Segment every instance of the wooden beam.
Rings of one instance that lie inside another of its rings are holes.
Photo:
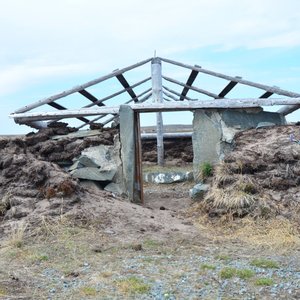
[[[179,101],[179,98],[177,98],[171,94],[165,91],[163,91],[163,94],[168,97],[175,101]],[[166,100],[169,101],[171,100]]]
[[[196,88],[198,87],[190,86],[185,86],[187,85],[183,83],[171,78],[164,76],[162,78],[168,81],[179,85],[184,87],[188,87],[190,89],[202,94],[204,94],[208,96],[213,98],[217,99],[221,98],[216,94],[212,93],[202,89]]]
[[[164,138],[168,139],[179,138],[191,138],[192,136],[192,132],[188,132],[180,133],[177,132],[173,133],[164,133]],[[155,133],[142,133],[141,135],[141,139],[144,140],[155,139],[157,138],[157,134]]]
[[[225,87],[219,94],[218,96],[221,98],[223,98],[239,83],[235,81],[230,81]],[[240,77],[235,77],[238,78],[242,78]]]
[[[242,108],[281,105],[300,105],[300,97],[296,98],[283,98],[271,99],[273,98],[265,99],[257,98],[235,99],[219,99],[218,101],[212,100],[190,101],[180,101],[165,103],[148,103],[134,104],[130,105],[133,110],[139,112],[150,112],[173,111],[188,111],[198,109],[217,109]],[[102,108],[71,110],[65,110],[50,112],[23,113],[17,114],[12,114],[8,117],[14,118],[17,123],[24,123],[33,121],[48,120],[60,118],[67,118],[89,116],[98,116],[102,114],[118,114],[119,110],[119,107],[104,107]]]
[[[260,98],[268,98],[274,94],[273,92],[266,91],[264,94],[259,97]]]
[[[48,105],[55,108],[59,110],[66,110],[68,109],[55,102],[50,102],[52,103],[48,103]],[[89,120],[83,117],[77,117],[77,119],[85,123],[88,123],[89,121]]]
[[[122,75],[124,74],[120,74],[116,76],[116,77],[121,84],[127,91],[129,95],[130,95],[132,99],[136,99],[133,101],[137,102],[138,100],[138,99],[135,93],[128,83],[124,76]]]
[[[19,109],[14,112],[17,113],[21,113],[29,111],[42,105],[50,103],[56,100],[67,96],[74,93],[85,89],[89,87],[121,74],[150,62],[153,59],[151,58],[145,60],[135,64],[119,70],[114,71],[111,73],[107,75],[98,78],[81,85],[77,86],[73,88],[54,95],[50,97],[45,98],[33,103]]]
[[[182,91],[180,97],[180,99],[178,100],[182,101],[186,98],[185,97],[187,94],[190,88],[188,87],[192,86],[193,83],[197,76],[199,72],[194,70],[192,70],[188,79],[185,86]]]
[[[85,90],[78,91],[79,93],[91,101],[96,105],[100,106],[104,106],[104,104],[102,102],[98,103],[97,104],[98,100],[98,99],[90,93],[84,89]]]
[[[139,100],[139,103],[141,103],[145,101],[150,98],[152,94],[151,89],[152,88],[150,88],[145,91],[137,96],[139,98],[145,94],[148,93],[148,94],[144,97]],[[77,127],[77,129],[80,129],[101,119],[107,115],[108,114],[102,114],[96,118],[89,121],[89,123],[81,125],[82,126]],[[132,99],[126,102],[124,103],[127,104],[128,104],[135,100]],[[104,124],[102,123],[104,125],[108,123],[113,120],[117,116],[113,116],[110,121]],[[149,93],[147,92],[151,92]]]
[[[151,68],[152,88],[152,92],[153,102],[156,104],[163,104],[164,100],[163,101],[162,79],[161,60],[158,58],[153,58],[151,62]],[[163,134],[164,130],[163,125],[163,117],[161,112],[157,112],[156,117],[157,127],[156,125],[157,131],[157,163],[160,167],[164,165],[164,149]]]
[[[85,106],[83,107],[86,108],[91,107],[99,104],[110,99],[119,95],[127,91],[126,87],[125,89],[119,91],[103,98],[99,100],[98,101]],[[150,77],[147,78],[135,84],[131,85],[131,89],[132,88],[136,87],[150,80],[152,78]]]
[[[169,92],[179,97],[181,96],[181,94],[163,85],[163,89],[164,89]],[[183,97],[187,100],[191,100],[189,101],[195,100],[187,96],[185,96]]]
[[[164,58],[159,58],[163,61],[168,63],[186,68],[197,71],[201,73],[202,73],[216,77],[225,79],[231,81],[235,81],[241,84],[242,84],[255,87],[263,90],[272,92],[275,94],[291,97],[295,98],[300,97],[299,93],[292,92],[278,88],[279,87],[274,87],[261,84],[235,77],[226,75],[219,73],[207,70],[200,67],[181,63],[179,62]]]

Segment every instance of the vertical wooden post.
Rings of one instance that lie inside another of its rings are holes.
[[[162,80],[161,61],[160,59],[156,57],[152,59],[151,66],[152,88],[152,92],[153,102],[162,103],[163,101],[162,84]],[[164,153],[163,132],[163,120],[161,111],[156,113],[157,127],[157,161],[158,165],[163,166],[164,164]]]

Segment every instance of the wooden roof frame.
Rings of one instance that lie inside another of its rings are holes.
[[[282,89],[278,87],[265,85],[246,80],[241,77],[235,76],[230,76],[208,70],[196,65],[193,66],[165,58],[158,57],[147,59],[127,67],[115,70],[109,74],[62,92],[40,100],[18,109],[10,115],[18,124],[24,124],[36,128],[46,127],[55,121],[67,118],[76,118],[84,123],[77,128],[80,128],[100,120],[108,115],[112,116],[101,123],[106,124],[113,120],[118,113],[118,109],[103,103],[124,93],[130,94],[131,99],[123,102],[123,104],[130,104],[134,110],[141,112],[160,111],[192,110],[198,108],[235,108],[275,105],[282,105],[282,108],[277,112],[287,115],[300,108],[300,94]],[[162,75],[163,84],[162,89],[163,98],[168,103],[144,103],[153,95],[153,87],[144,90],[138,96],[134,89],[151,80],[151,76],[144,79],[134,84],[130,85],[126,79],[124,73],[137,68],[154,61],[155,60],[164,63],[191,70],[191,72],[185,84],[173,78]],[[102,98],[98,98],[86,89],[114,77],[118,80],[122,87],[119,91]],[[206,75],[223,79],[228,81],[227,85],[219,92],[215,93],[193,85],[197,76]],[[238,84],[249,86],[263,91],[261,95],[258,99],[224,99]],[[55,101],[76,93],[80,93],[88,102],[87,105],[75,110],[70,110]],[[33,113],[30,111],[44,105],[54,107],[58,111],[42,113]],[[190,90],[191,90],[213,99],[204,100],[193,99],[187,95]],[[178,92],[171,88],[167,83],[172,83],[183,90]],[[285,98],[267,99],[273,95],[278,96],[283,96]],[[97,116],[91,120],[86,118],[88,116]]]

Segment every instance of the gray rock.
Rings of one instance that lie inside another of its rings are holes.
[[[84,155],[83,155],[81,156],[80,156],[78,160],[80,164],[84,165],[86,167],[90,167],[97,168],[101,167],[98,164],[93,161],[94,160]]]
[[[144,176],[144,181],[150,183],[163,184],[167,184],[192,180],[193,178],[193,173],[191,172],[168,172],[164,173],[160,172],[154,172],[150,173],[145,173]]]
[[[199,183],[200,184],[196,184],[192,189],[190,189],[189,193],[190,197],[194,200],[202,200],[204,197],[205,193],[209,190],[210,186],[211,185],[207,184]]]
[[[76,161],[66,170],[71,171],[82,168],[83,166],[78,160]]]
[[[266,127],[275,126],[275,123],[269,122],[259,122],[256,127],[256,129],[262,128]]]
[[[123,191],[121,185],[119,184],[113,183],[113,182],[105,186],[104,190],[109,191],[107,192],[111,192],[118,195],[122,195]]]
[[[84,168],[82,168],[74,170],[71,173],[73,177],[83,179],[99,181],[112,181],[113,178],[116,173],[116,170],[108,170],[108,171],[96,168],[88,167]]]

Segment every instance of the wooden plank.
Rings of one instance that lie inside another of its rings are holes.
[[[259,97],[260,98],[268,98],[274,94],[273,92],[266,91],[264,94]]]
[[[300,97],[296,98],[270,98],[266,99],[258,98],[234,99],[220,99],[217,101],[213,100],[185,101],[174,101],[167,103],[148,103],[148,102],[130,105],[133,110],[139,112],[149,112],[172,111],[188,111],[198,109],[216,109],[241,108],[267,106],[282,105],[300,105]],[[70,110],[65,110],[50,112],[42,112],[28,113],[12,114],[8,117],[14,118],[17,123],[62,118],[66,118],[88,116],[95,116],[103,114],[118,114],[119,110],[119,106],[117,107],[107,107],[90,109]]]
[[[198,87],[191,86],[187,86],[190,89],[213,98],[217,99],[221,98],[218,95],[202,89],[196,88]],[[162,76],[162,78],[170,82],[177,84],[181,86],[186,87],[186,86],[187,85],[183,83],[174,79],[164,76]]]
[[[241,84],[242,84],[255,87],[264,90],[272,92],[275,94],[291,97],[295,98],[300,97],[300,94],[298,93],[293,92],[285,90],[279,88],[261,84],[235,77],[226,75],[208,70],[202,68],[198,66],[194,66],[186,64],[181,63],[176,61],[164,58],[160,58],[162,61],[175,65],[190,69],[190,70],[194,70],[199,72],[202,73],[216,77],[225,79],[231,81],[235,81]]]
[[[68,109],[55,102],[50,102],[52,103],[48,103],[48,105],[55,108],[59,110],[66,110]],[[89,121],[89,120],[83,117],[77,117],[77,119],[85,123],[88,123]]]
[[[121,84],[127,91],[127,92],[136,103],[138,100],[138,99],[135,93],[131,87],[128,83],[123,74],[120,74],[116,76],[116,77]]]
[[[91,101],[96,105],[100,106],[104,106],[105,105],[101,102],[97,103],[98,101],[98,99],[93,95],[84,89],[85,90],[78,91],[79,93]]]
[[[145,91],[137,96],[139,98],[144,95],[144,94],[148,93],[148,94],[144,97],[140,99],[139,103],[141,103],[145,101],[150,98],[152,94],[151,92],[149,93],[148,92],[152,90],[151,88],[150,88]],[[80,129],[101,119],[105,117],[108,114],[103,114],[92,120],[89,123],[81,125],[82,126],[77,127],[77,129]],[[107,120],[103,123],[101,124],[105,125],[110,122],[114,120],[117,117],[115,116],[114,116]],[[127,104],[133,101],[133,99],[132,99],[128,101],[124,103]]]
[[[221,98],[223,98],[239,83],[235,81],[230,81],[225,87],[219,94],[218,96]],[[240,76],[239,78],[241,78]]]
[[[181,96],[181,94],[163,85],[163,89],[179,97]],[[183,97],[187,100],[195,100],[187,96],[185,96]]]
[[[103,98],[99,100],[98,101],[85,106],[83,107],[86,108],[91,107],[97,105],[101,103],[117,96],[127,91],[126,87],[125,89],[119,91]],[[138,82],[138,83],[131,85],[131,89],[132,88],[136,87],[150,80],[152,78],[150,77],[147,78],[143,80]]]
[[[183,89],[180,96],[180,101],[184,100],[189,90],[189,86],[193,86],[192,85],[197,76],[199,72],[194,70],[191,71],[193,72],[191,72],[189,77],[186,83],[186,85]]]
[[[180,133],[176,132],[178,133],[164,133],[164,139],[181,138],[191,138],[192,136],[192,132],[188,132]],[[156,139],[157,137],[156,133],[142,133],[141,136],[142,140]]]
[[[67,96],[74,93],[85,89],[89,87],[121,74],[150,62],[153,58],[149,58],[140,62],[124,68],[120,69],[121,70],[116,70],[109,74],[98,78],[81,85],[75,87],[46,98],[39,100],[38,101],[21,108],[15,111],[15,113],[21,113],[29,111],[42,105],[50,103],[56,100]]]

